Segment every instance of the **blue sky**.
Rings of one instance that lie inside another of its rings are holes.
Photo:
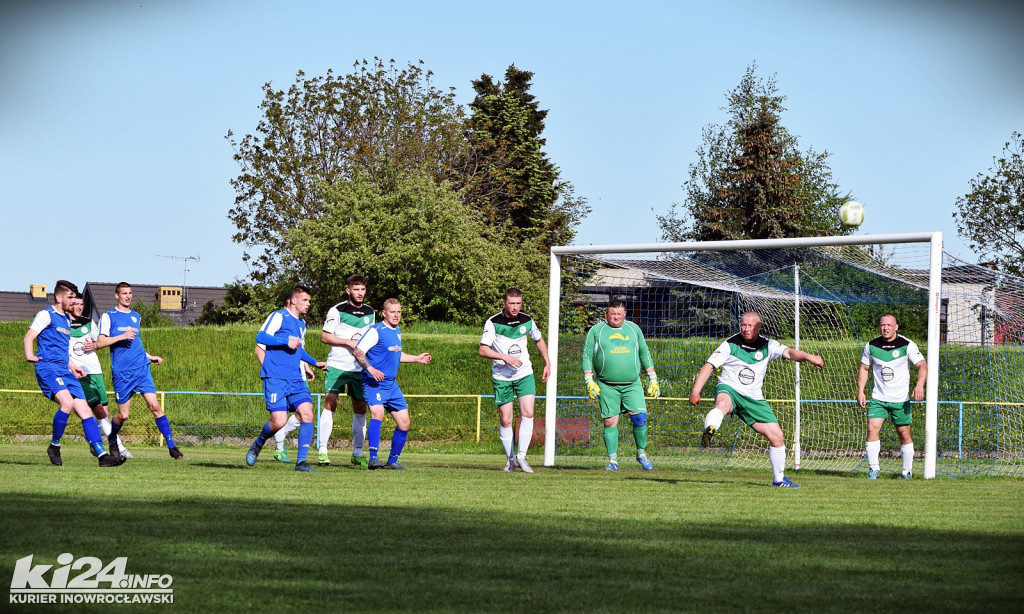
[[[780,93],[788,97],[782,123],[800,139],[801,149],[829,150],[835,180],[864,203],[868,214],[860,233],[943,231],[947,249],[974,261],[952,219],[956,201],[977,173],[987,171],[1014,129],[1024,131],[1024,42],[1012,28],[1024,22],[1024,10],[999,2],[854,1],[588,2],[266,2],[117,0],[5,2],[0,10],[0,193],[7,229],[0,244],[0,290],[22,290],[63,277],[78,282],[178,283],[183,262],[156,256],[200,256],[190,267],[188,285],[220,285],[248,275],[226,215],[235,197],[228,181],[239,172],[224,134],[255,131],[264,82],[286,90],[300,69],[308,75],[349,72],[355,61],[376,56],[401,62],[423,60],[440,88],[455,87],[461,104],[472,100],[470,81],[485,73],[500,77],[510,63],[535,73],[533,91],[548,114],[546,152],[594,209],[578,230],[577,244],[656,242],[660,234],[654,216],[684,198],[682,188],[706,124],[724,122],[725,97],[755,60],[762,76],[776,74]]]

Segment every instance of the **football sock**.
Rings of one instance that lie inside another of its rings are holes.
[[[648,436],[647,413],[642,413],[630,416],[633,426],[633,434],[635,441],[638,455],[645,450]]]
[[[905,473],[912,471],[914,455],[914,447],[912,442],[901,446],[901,452],[903,464],[903,469],[901,470]]]
[[[403,430],[395,428],[393,433],[390,452],[388,462],[389,465],[397,462],[407,440],[408,430]]]
[[[509,427],[499,426],[499,438],[505,452],[506,457],[511,457],[513,445],[513,429],[510,425]]]
[[[370,459],[376,459],[378,455],[379,446],[381,434],[382,420],[370,419],[368,425],[368,430],[367,434],[369,453]]]
[[[52,434],[51,445],[60,446],[60,441],[66,428],[70,415],[58,409],[54,415],[52,425]]]
[[[333,430],[334,420],[334,411],[324,409],[320,415],[317,432],[317,445],[320,453],[327,454],[329,440]]]
[[[866,451],[869,469],[874,470],[879,470],[880,439],[875,441],[870,441],[866,442]]]
[[[533,436],[534,418],[524,418],[521,418],[519,432],[518,456],[522,458],[526,456]]]
[[[306,461],[313,437],[314,426],[312,422],[301,422],[298,428],[298,448],[296,454],[296,464]]]
[[[82,421],[84,434],[87,441],[92,449],[99,455],[103,455],[106,451],[102,442],[102,435],[99,427],[94,417],[90,416]]]
[[[720,428],[724,418],[724,414],[718,408],[714,408],[706,415],[705,422],[705,427],[712,426],[717,430]]]
[[[289,417],[284,426],[274,434],[275,444],[278,451],[284,450],[287,436],[300,426],[300,420],[296,414],[292,413]]]
[[[775,447],[769,447],[769,457],[773,472],[774,481],[778,482],[784,479],[784,475],[786,458],[786,450],[785,446]]]
[[[111,431],[107,434],[108,440],[111,438],[116,437],[123,426],[123,423],[119,424],[112,419],[111,420]]]
[[[265,445],[266,441],[272,437],[275,432],[272,428],[269,419],[264,425],[260,433],[257,437],[255,441],[256,444],[261,447]]]
[[[613,460],[617,459],[618,431],[618,426],[605,426],[603,430],[603,436],[608,456]]]
[[[353,456],[360,457],[363,455],[363,448],[366,437],[366,414],[359,414],[353,413],[352,426]]]
[[[103,436],[108,436],[111,431],[111,424],[109,416],[97,421],[97,423]]]
[[[155,419],[155,423],[159,431],[165,438],[167,447],[170,448],[176,447],[175,446],[170,425],[166,415],[163,415]]]

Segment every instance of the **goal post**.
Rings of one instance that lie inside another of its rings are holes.
[[[764,334],[775,337],[783,327],[790,345],[799,348],[802,341],[813,342],[812,338],[801,332],[801,312],[825,312],[825,302],[835,314],[829,322],[817,325],[819,330],[841,326],[843,304],[840,299],[814,297],[801,291],[809,281],[800,279],[800,259],[810,253],[834,248],[842,261],[843,249],[852,250],[856,257],[866,254],[870,262],[843,262],[844,270],[869,271],[883,280],[890,275],[884,249],[903,244],[920,244],[928,249],[927,263],[910,272],[920,293],[926,297],[927,327],[926,350],[928,373],[926,386],[924,432],[924,478],[936,476],[940,353],[942,296],[942,232],[731,241],[551,247],[550,260],[548,346],[552,366],[546,387],[544,465],[554,466],[559,443],[560,411],[571,402],[580,402],[580,393],[570,394],[572,377],[582,382],[578,356],[568,356],[569,347],[562,344],[567,319],[566,308],[583,299],[585,279],[607,281],[608,273],[602,277],[600,266],[627,269],[646,257],[652,264],[624,283],[626,291],[654,280],[671,284],[661,295],[688,305],[721,304],[722,308],[736,310],[744,301],[756,299],[760,305],[779,307],[779,321],[792,320]],[[846,406],[833,411],[828,404],[848,403],[855,396],[855,372],[835,373],[829,399],[816,399],[818,411],[839,415],[844,424],[828,426],[825,430],[840,428],[848,431],[830,454],[855,455],[853,431],[860,431],[860,451],[863,447],[863,418],[854,425],[855,410]],[[773,270],[771,261],[747,278],[726,266],[715,268],[725,254],[757,254],[786,251],[785,265]],[[795,428],[786,428],[787,437],[803,437],[807,411],[800,386],[800,374],[798,370],[792,382]],[[673,422],[675,440],[664,442],[664,449],[692,457],[692,441],[700,432],[686,432],[693,423],[693,417],[679,429]],[[681,391],[687,391],[703,359],[698,364],[685,366],[673,365],[671,389],[677,393],[677,406],[684,407]],[[593,270],[583,274],[574,273],[576,281],[566,284],[565,258],[588,258]],[[660,316],[666,331],[677,327],[680,331],[694,329],[694,325],[679,322],[689,316],[682,307],[680,312]],[[577,335],[584,320],[587,327],[596,323],[597,309],[585,309],[583,304],[575,306],[574,321]],[[863,349],[863,343],[877,335],[877,328],[847,333],[846,347]],[[738,431],[726,460],[746,455],[757,457]],[[678,275],[670,271],[674,259],[693,266],[703,277],[690,272]],[[655,334],[665,335],[664,344],[683,344],[691,333],[681,332],[677,337],[671,332]],[[665,366],[655,363],[664,391],[666,387]],[[788,274],[793,284],[789,286],[774,283]],[[799,439],[793,441],[792,451],[805,451]],[[613,257],[632,254],[636,259],[618,262]],[[697,294],[681,299],[682,287]],[[589,417],[596,422],[596,408],[590,408]],[[822,289],[826,295],[846,291]],[[780,273],[788,265],[795,270]],[[700,412],[706,411],[706,403],[702,401]],[[701,256],[713,253],[721,258]],[[723,322],[726,316],[713,316]],[[699,335],[710,338],[705,331]]]

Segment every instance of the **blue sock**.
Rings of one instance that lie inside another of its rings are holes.
[[[368,422],[367,431],[367,439],[370,459],[377,459],[381,435],[382,420],[372,419]]]
[[[388,462],[389,465],[397,462],[407,440],[408,431],[396,428],[393,433],[391,447]]]
[[[116,423],[111,417],[110,421],[111,425],[111,431],[107,439],[116,439],[119,432],[123,427],[123,423],[120,424]]]
[[[173,448],[175,446],[170,425],[166,415],[155,418],[155,423],[158,429],[165,439],[167,443],[167,448]]]
[[[312,422],[301,422],[298,431],[298,449],[296,455],[296,464],[300,463],[306,460],[313,436],[314,426]]]
[[[51,444],[58,446],[66,428],[69,419],[69,415],[58,409],[53,417],[52,428],[52,435]]]
[[[264,424],[264,425],[260,433],[256,439],[256,444],[261,447],[265,445],[266,441],[274,435],[276,431],[272,429],[269,420]]]
[[[97,422],[92,415],[82,421],[85,438],[97,455],[101,455],[106,452],[102,440],[102,435]]]

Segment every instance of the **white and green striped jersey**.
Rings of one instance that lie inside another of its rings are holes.
[[[909,399],[908,389],[910,381],[909,368],[910,364],[918,365],[924,358],[917,345],[902,335],[896,335],[895,339],[888,341],[880,336],[866,343],[860,363],[872,367],[873,379],[872,399],[888,403],[902,403]]]
[[[329,309],[323,329],[323,331],[344,339],[350,339],[358,341],[375,321],[374,309],[365,303],[358,306],[353,305],[348,301],[343,301]],[[326,362],[329,367],[349,372],[361,372],[362,368],[357,363],[350,348],[342,346],[332,346]]]
[[[755,400],[764,400],[762,388],[769,362],[782,356],[787,347],[777,341],[759,336],[747,343],[739,333],[724,341],[705,361],[722,370],[717,383],[727,385],[742,395]]]
[[[517,369],[510,366],[502,360],[492,360],[492,375],[495,380],[504,381],[514,381],[533,374],[527,343],[528,338],[535,342],[541,339],[542,335],[533,319],[527,314],[520,312],[515,318],[511,318],[502,311],[492,316],[485,322],[480,344],[491,347],[494,351],[519,358],[522,362],[521,366]]]
[[[86,375],[102,374],[102,370],[98,356],[95,351],[85,352],[84,345],[89,341],[97,341],[99,334],[99,326],[90,320],[84,319],[73,321],[70,330],[69,357],[73,364],[82,369]]]

